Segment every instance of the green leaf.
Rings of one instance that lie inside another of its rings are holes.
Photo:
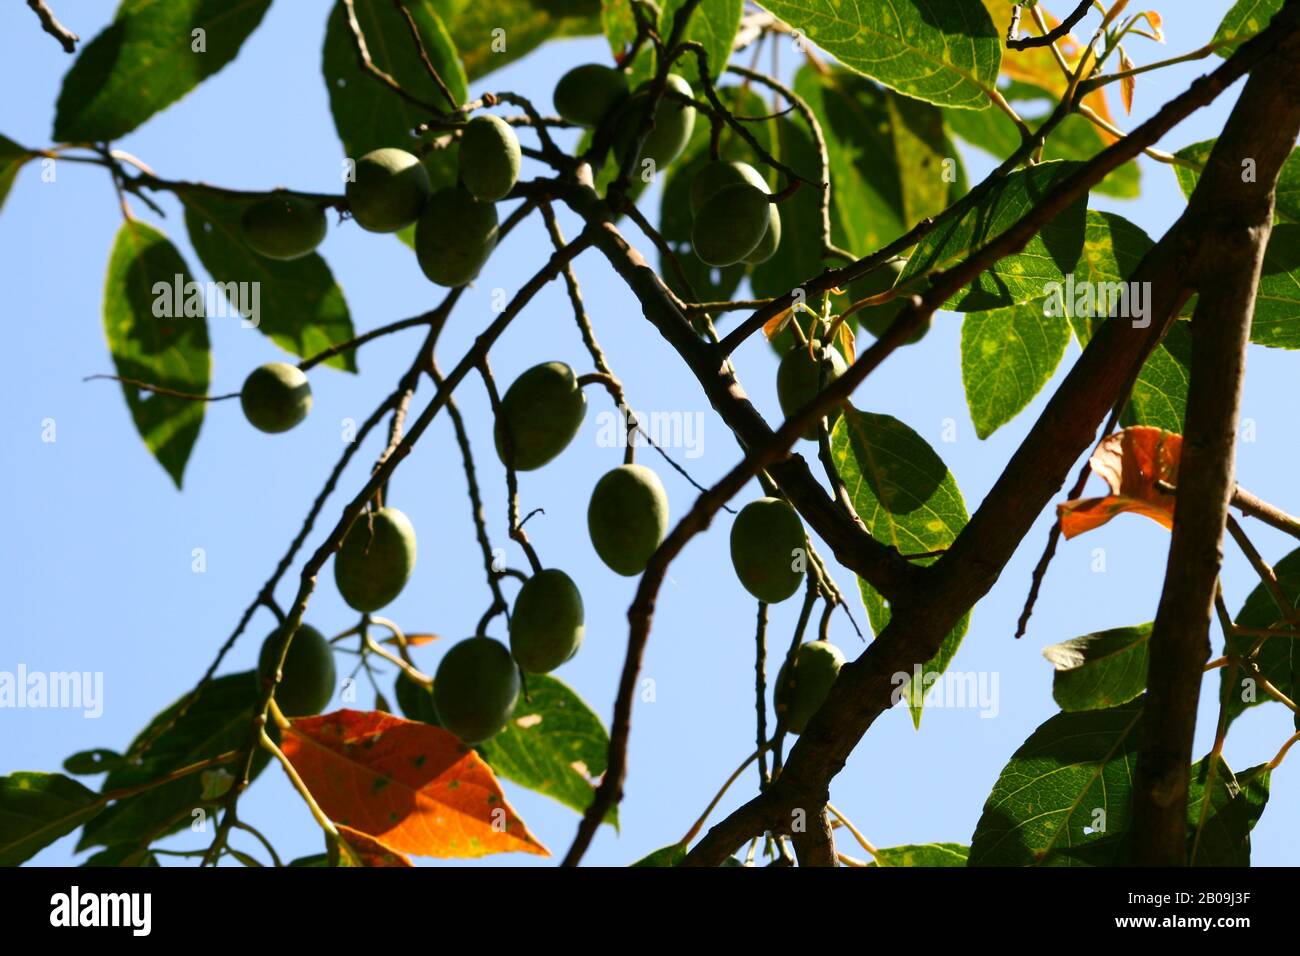
[[[1056,186],[1080,168],[1077,162],[1047,162],[1010,174],[964,214],[943,216],[937,226],[918,244],[903,273],[900,283],[956,265],[993,240],[1046,198]],[[1067,275],[1074,270],[1082,250],[1086,223],[1086,196],[1081,196],[1068,209],[1048,223],[1020,252],[1004,257],[974,280],[970,287],[954,295],[943,308],[963,312],[986,310],[1024,303],[1044,296],[1048,282],[1064,282]]]
[[[312,868],[325,867],[327,868],[331,866],[330,860],[328,854],[323,853],[301,857],[291,861],[285,866],[292,867],[307,867]]]
[[[1188,792],[1189,864],[1195,866],[1223,866],[1244,867],[1250,865],[1250,833],[1265,808],[1269,794],[1270,771],[1266,764],[1249,769],[1238,778],[1221,758],[1206,757],[1191,767]]]
[[[1263,677],[1294,701],[1300,690],[1300,639],[1284,636],[1265,638],[1255,660]],[[1234,721],[1249,706],[1273,700],[1247,675],[1239,668],[1228,666],[1221,669],[1221,694],[1227,694],[1226,710],[1229,722]],[[1234,621],[1239,627],[1257,629],[1271,627],[1285,621],[1268,589],[1261,583],[1251,591]],[[1287,555],[1273,566],[1282,593],[1294,607],[1300,598],[1300,548]],[[1252,636],[1231,637],[1227,642],[1226,652],[1241,655],[1248,653],[1260,639]],[[1247,695],[1253,699],[1242,700]]]
[[[149,847],[128,843],[113,846],[97,852],[86,859],[80,866],[84,868],[105,868],[138,867],[155,868],[160,866],[155,855],[151,852]]]
[[[950,203],[953,183],[945,182],[943,162],[953,155],[946,140],[940,111],[932,106],[879,87],[848,71],[838,69],[826,75],[806,65],[796,75],[795,92],[805,99],[820,124],[827,144],[834,219],[843,235],[842,245],[859,254],[875,251],[902,235],[919,219],[940,213]],[[811,179],[819,176],[814,159]]]
[[[732,298],[748,267],[742,263],[715,270],[701,262],[692,252],[690,243],[693,219],[690,203],[691,188],[696,175],[709,161],[710,123],[696,122],[689,145],[681,156],[667,168],[661,200],[659,231],[674,251],[694,295],[683,286],[675,268],[661,254],[659,273],[675,293],[689,301],[721,301]],[[741,161],[763,170],[755,151],[728,126],[719,138],[719,157],[725,161]],[[739,115],[760,115],[766,108],[757,93],[736,87],[724,87],[718,91],[721,101]],[[751,132],[766,149],[771,147],[770,124],[752,124]]]
[[[190,241],[213,280],[221,285],[227,301],[235,309],[256,307],[257,329],[293,355],[308,357],[354,337],[355,333],[344,296],[325,261],[316,252],[291,261],[270,259],[253,252],[241,239],[240,218],[247,203],[229,200],[205,191],[191,190],[181,193]],[[323,364],[355,372],[355,352],[346,352]]]
[[[899,420],[846,407],[831,435],[832,459],[867,530],[878,540],[909,556],[948,548],[969,518],[962,496],[945,464],[922,437]],[[966,614],[945,639],[939,651],[907,685],[907,699],[914,723],[918,728],[927,687],[926,678],[944,673],[970,623]],[[858,582],[873,630],[879,634],[889,622],[890,611],[882,596],[863,580]]]
[[[33,152],[0,134],[0,209],[3,204],[20,168],[30,159],[36,156]]]
[[[1141,625],[1112,629],[1061,642],[1044,648],[1043,654],[1054,666],[1053,697],[1063,711],[1070,712],[1102,709],[1126,703],[1140,696],[1145,691],[1151,622]]]
[[[1154,244],[1146,232],[1126,219],[1113,213],[1089,210],[1087,214],[1083,249],[1075,269],[1076,288],[1086,282],[1095,288],[1098,284],[1127,282]],[[1085,346],[1104,318],[1088,314],[1076,308],[1076,302],[1066,302],[1072,326],[1081,346]],[[1091,304],[1091,297],[1085,297],[1085,301]]]
[[[872,867],[966,867],[970,849],[964,845],[953,843],[932,843],[919,845],[904,845],[895,847],[878,849],[876,856],[868,865]]]
[[[686,856],[689,848],[684,844],[675,844],[655,851],[629,866],[634,867],[676,867]]]
[[[764,0],[764,6],[848,67],[902,93],[938,105],[980,110],[990,106],[989,92],[995,88],[1000,67],[1002,47],[999,31],[986,11],[979,3],[954,3],[941,0],[894,0],[888,4],[872,0]]]
[[[1225,58],[1232,55],[1238,47],[1263,31],[1276,13],[1281,9],[1282,0],[1238,0],[1223,20],[1211,43],[1217,54]]]
[[[187,712],[157,738],[142,760],[111,772],[104,783],[104,791],[143,785],[200,761],[240,748],[248,741],[259,684],[255,672],[248,671],[214,679],[205,685]],[[85,828],[77,849],[152,840],[191,824],[193,811],[203,807],[211,811],[214,805],[204,800],[201,774],[195,773],[116,802]],[[154,728],[170,721],[185,698],[181,698],[156,717],[134,742],[128,753],[134,753]],[[258,774],[266,762],[266,753],[259,751],[252,771]]]
[[[599,718],[574,691],[558,679],[545,675],[530,675],[527,680],[528,698],[521,696],[511,720],[504,731],[479,746],[482,754],[497,774],[525,787],[539,792],[582,814],[587,808],[595,791],[591,781],[605,772],[609,744],[608,735]],[[618,828],[617,810],[612,807],[605,820]]]
[[[381,146],[413,149],[417,143],[410,130],[430,118],[428,112],[402,98],[359,65],[355,44],[342,3],[336,2],[328,18],[322,64],[335,126],[347,156],[355,159]],[[450,107],[423,66],[407,22],[391,0],[355,0],[356,15],[374,64],[394,78],[407,92],[444,110]],[[467,81],[450,36],[431,0],[407,0],[405,5],[417,23],[429,57],[458,104],[465,103]],[[436,187],[454,181],[455,150],[436,150],[426,162]]]
[[[201,295],[190,296],[182,290],[191,279],[182,257],[162,233],[141,222],[128,219],[118,231],[108,265],[103,308],[106,335],[118,376],[196,396],[207,395],[211,363],[208,334]],[[125,382],[122,387],[136,427],[148,448],[180,488],[185,467],[204,418],[205,402],[151,393]]]
[[[68,773],[76,775],[95,775],[111,771],[124,764],[125,758],[113,751],[106,749],[94,749],[75,753],[64,760],[63,767]]]
[[[1141,699],[1114,708],[1057,714],[1038,727],[1005,765],[984,807],[971,842],[969,866],[1083,865],[1077,852],[1121,832],[1127,827],[1130,811],[1132,781],[1136,763],[1142,707]],[[1104,822],[1104,834],[1093,829]]]
[[[1276,189],[1275,219],[1279,222],[1300,222],[1300,148],[1293,151],[1280,170]],[[1179,161],[1173,168],[1181,190],[1189,200],[1194,191],[1217,140],[1211,140],[1186,147],[1176,154]],[[1243,159],[1242,172],[1246,172]]]
[[[112,141],[132,131],[157,112],[176,101],[235,58],[242,44],[259,24],[271,0],[122,0],[112,23],[82,49],[63,82],[56,109],[53,136],[59,142]]]
[[[728,60],[738,27],[744,0],[701,0],[692,15],[684,38],[701,44],[706,53],[711,74],[715,79],[721,76]],[[676,68],[702,96],[702,88],[699,84],[698,58],[692,53],[688,53],[677,61]],[[664,0],[660,19],[660,33],[666,38],[671,30],[674,16],[688,0]]]
[[[1279,223],[1274,226],[1265,255],[1251,327],[1251,341],[1264,346],[1289,349],[1300,349],[1300,223]]]
[[[967,400],[978,437],[986,438],[1024,409],[1052,376],[1062,357],[1071,335],[1069,322],[1065,317],[1045,315],[1043,300],[1003,309],[969,313],[963,321],[961,345],[962,374]]]
[[[1179,434],[1183,432],[1189,382],[1192,338],[1189,322],[1174,321],[1162,343],[1149,357],[1134,385],[1130,402],[1121,418],[1121,423],[1126,427],[1137,425],[1148,425]]]
[[[465,72],[470,79],[477,79],[522,57],[550,39],[601,33],[600,0],[432,0],[432,5],[445,24],[461,56]],[[451,79],[443,72],[444,79],[450,84]]]
[[[41,849],[70,832],[103,809],[99,795],[65,775],[30,772],[17,772],[0,778],[0,866],[15,866],[27,860]]]

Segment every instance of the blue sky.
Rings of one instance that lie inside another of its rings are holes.
[[[364,347],[359,377],[321,368],[311,374],[316,406],[305,424],[279,437],[255,432],[230,402],[210,407],[179,493],[137,437],[117,385],[80,379],[112,370],[100,319],[104,269],[121,213],[103,170],[63,163],[52,184],[27,165],[0,213],[0,252],[9,316],[0,362],[0,496],[11,508],[0,564],[5,610],[0,670],[97,671],[104,674],[104,709],[98,720],[61,710],[0,710],[0,770],[57,770],[66,754],[92,747],[124,748],[141,726],[195,682],[285,548],[341,449],[339,422],[364,418],[406,367],[421,333],[405,332]],[[1129,515],[1060,548],[1025,640],[1011,637],[1050,520],[1046,511],[975,616],[952,668],[997,677],[998,715],[971,709],[929,710],[918,733],[902,708],[879,719],[832,786],[832,799],[878,847],[945,840],[967,844],[990,788],[1010,754],[1055,709],[1044,645],[1154,617],[1169,536],[1153,522]],[[728,774],[753,749],[753,604],[730,570],[725,515],[674,564],[661,596],[643,673],[655,682],[655,700],[636,704],[621,836],[603,827],[586,860],[620,866],[681,837]],[[319,69],[327,4],[277,3],[233,64],[118,143],[165,175],[242,188],[337,192],[340,153]],[[566,569],[583,589],[588,633],[580,654],[557,672],[608,721],[623,658],[634,579],[619,578],[596,559],[584,529],[588,489],[622,454],[597,442],[606,397],[593,392],[585,426],[561,459],[521,479],[523,508],[546,508],[528,527],[545,564]],[[489,602],[449,420],[441,416],[396,474],[389,496],[418,529],[420,554],[414,578],[386,613],[409,630],[468,637]],[[1062,375],[1028,409],[985,442],[976,438],[961,388],[958,316],[943,313],[923,343],[898,353],[856,393],[855,405],[901,418],[930,442],[947,463],[973,511]],[[733,466],[737,447],[694,381],[597,254],[576,263],[597,333],[637,410],[703,414],[702,455],[683,462],[705,484]],[[321,249],[343,288],[359,331],[425,310],[440,297],[399,241],[346,224],[332,227]],[[0,9],[0,132],[28,146],[46,146],[62,75],[71,63],[20,3]],[[1255,440],[1238,445],[1241,484],[1294,512],[1293,356],[1252,347],[1242,416],[1254,422]],[[549,252],[545,232],[535,218],[509,238],[454,313],[438,348],[442,366],[449,369],[492,316],[492,289],[517,290]],[[559,360],[590,370],[561,285],[551,284],[501,340],[492,357],[502,386],[538,361]],[[320,851],[320,832],[278,769],[271,768],[242,801],[241,816],[271,834],[284,859]],[[567,67],[609,56],[602,38],[556,41],[470,88],[523,90],[549,110],[549,91]],[[228,319],[211,321],[214,392],[236,391],[253,366],[286,357],[267,338]],[[470,424],[494,546],[506,547],[504,482],[492,453],[487,400],[473,378],[456,396]],[[1286,807],[1300,780],[1294,757],[1272,778],[1275,798],[1253,835],[1256,864],[1294,864],[1300,819]],[[1235,723],[1225,755],[1238,771],[1271,758],[1291,731],[1290,713],[1273,704],[1253,709]],[[1143,159],[1143,196],[1132,203],[1093,198],[1159,237],[1185,205],[1170,169]],[[1169,5],[1166,48],[1134,44],[1139,63],[1204,44],[1230,4],[1225,0]],[[559,805],[507,782],[507,795],[533,831],[558,856],[568,847],[578,817]],[[775,358],[754,340],[735,354],[740,378],[760,409],[776,420]],[[1143,77],[1130,127],[1218,61],[1214,59]],[[1160,146],[1174,150],[1217,134],[1239,87],[1174,130]],[[333,634],[354,623],[326,571],[306,618]],[[165,221],[133,202],[135,214],[164,230],[198,271],[177,201],[162,195]],[[87,39],[109,21],[109,4],[66,3],[61,16]],[[1230,545],[1223,583],[1234,612],[1256,580]],[[263,613],[232,652],[226,671],[250,668],[272,620]],[[693,489],[644,450],[638,460],[659,468],[677,517],[694,501]],[[334,514],[361,484],[377,447],[359,453],[326,512]],[[796,599],[772,608],[770,643],[785,646],[799,611]],[[1279,560],[1294,542],[1251,521],[1247,528],[1267,558]],[[73,863],[72,836],[39,853],[37,864]],[[831,634],[851,658],[863,645],[838,613]],[[1214,714],[1212,697],[1203,701],[1196,751],[1209,750]],[[754,792],[752,771],[726,796],[714,819]],[[834,575],[866,622],[851,573],[835,567]],[[431,673],[447,642],[414,652]],[[488,864],[545,865],[545,860],[518,855],[489,858]],[[965,155],[973,178],[990,168],[983,155]],[[208,838],[184,833],[166,845],[189,848]],[[207,572],[192,572],[193,549],[207,552]],[[42,441],[45,420],[55,421],[57,441]],[[1096,548],[1105,549],[1105,572],[1092,571]],[[652,189],[641,206],[657,215],[658,193]],[[278,594],[287,603],[296,574]],[[1079,352],[1072,343],[1061,372]]]

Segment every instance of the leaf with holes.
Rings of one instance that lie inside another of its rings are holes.
[[[1140,733],[1141,699],[1115,708],[1058,714],[1045,722],[1015,752],[994,785],[972,837],[969,861],[970,866],[1087,865],[1073,854],[1127,828]]]
[[[996,85],[1003,50],[999,32],[988,12],[975,3],[952,3],[947,0],[896,0],[887,4],[873,0],[764,0],[762,5],[849,68],[909,96],[935,104],[970,109],[986,109],[990,103],[989,93]]]
[[[1043,655],[1054,665],[1053,697],[1062,710],[1068,712],[1102,709],[1126,703],[1145,692],[1151,622],[1140,625],[1113,629],[1076,638],[1044,648]]]
[[[227,200],[207,191],[189,190],[182,192],[187,230],[196,253],[233,308],[241,314],[249,313],[258,330],[294,356],[308,357],[353,338],[355,334],[345,298],[324,260],[316,252],[290,261],[270,259],[253,252],[241,239],[240,220],[247,203]],[[354,351],[330,358],[324,365],[356,372]]]
[[[946,550],[969,519],[964,501],[951,472],[927,442],[907,425],[887,415],[873,414],[845,407],[831,437],[832,458],[856,510],[868,531],[878,540],[908,556]],[[945,638],[939,651],[908,684],[907,698],[914,724],[919,726],[928,680],[943,673],[956,652],[970,623],[966,614]],[[859,578],[859,586],[874,632],[879,635],[889,621],[890,611],[880,593]],[[918,564],[932,563],[933,558],[919,559]]]
[[[113,22],[82,49],[65,77],[57,105],[53,135],[60,143],[115,140],[137,128],[155,113],[179,99],[234,59],[269,7],[269,0],[122,0]]]
[[[325,813],[333,820],[373,837],[396,852],[447,858],[475,857],[501,852],[548,853],[509,806],[492,771],[480,757],[443,729],[377,712],[362,712],[344,709],[324,716],[293,719],[280,745]]]
[[[105,332],[118,376],[188,395],[207,396],[211,365],[208,332],[202,305],[185,291],[191,278],[184,260],[163,234],[141,222],[129,219],[119,228],[109,260],[104,294],[103,313]],[[138,433],[178,488],[203,420],[206,402],[154,393],[125,382],[121,386]]]
[[[1168,530],[1173,526],[1174,496],[1160,487],[1163,483],[1176,487],[1183,437],[1155,428],[1140,426],[1126,429],[1105,438],[1090,458],[1090,468],[1108,484],[1111,494],[1102,498],[1075,499],[1058,505],[1057,509],[1063,535],[1068,539],[1101,526],[1117,515],[1132,512],[1150,517]]]

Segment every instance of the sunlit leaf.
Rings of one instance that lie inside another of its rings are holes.
[[[1140,426],[1123,430],[1104,439],[1090,459],[1091,470],[1108,484],[1111,494],[1101,498],[1075,499],[1057,507],[1063,535],[1068,539],[1101,526],[1118,514],[1135,513],[1152,518],[1167,529],[1172,528],[1175,497],[1160,486],[1164,484],[1176,487],[1183,437],[1156,428]]]

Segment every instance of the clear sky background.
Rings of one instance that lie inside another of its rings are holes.
[[[0,770],[56,770],[71,752],[99,746],[122,750],[151,717],[193,685],[279,558],[339,453],[341,419],[362,420],[390,390],[422,339],[417,330],[365,346],[358,377],[322,367],[311,374],[316,406],[305,424],[280,437],[254,431],[231,401],[210,406],[180,493],[142,446],[117,385],[81,379],[112,370],[100,316],[105,264],[122,215],[105,171],[64,162],[48,184],[34,162],[23,169],[0,215],[0,271],[8,315],[0,365],[0,497],[9,509],[0,555],[4,615],[0,670],[102,671],[105,685],[102,718],[55,710],[0,710]],[[879,719],[832,785],[832,799],[876,845],[969,840],[985,800],[1005,761],[1034,728],[1056,712],[1044,645],[1154,618],[1169,536],[1152,521],[1129,515],[1060,548],[1025,640],[1011,636],[1051,520],[1047,509],[988,597],[980,604],[952,669],[998,677],[998,713],[985,718],[975,709],[927,710],[919,733],[901,707]],[[621,835],[602,827],[587,862],[621,866],[680,838],[734,767],[754,749],[753,601],[735,580],[727,553],[728,515],[673,564],[659,604],[643,673],[656,684],[656,701],[636,704]],[[275,3],[233,64],[118,143],[165,175],[243,188],[337,192],[340,151],[319,68],[328,3]],[[584,530],[588,490],[622,455],[596,441],[606,396],[592,391],[585,426],[560,460],[521,479],[523,508],[546,508],[527,528],[546,565],[567,569],[583,590],[588,634],[580,654],[557,672],[608,722],[626,646],[626,611],[637,583],[603,567]],[[468,637],[489,602],[450,422],[441,415],[392,481],[390,502],[408,513],[419,533],[419,564],[403,594],[384,612],[409,630]],[[922,345],[900,351],[856,393],[856,406],[897,416],[925,437],[948,464],[973,512],[1079,350],[1072,343],[1057,377],[1025,412],[986,441],[976,439],[962,391],[959,355],[960,316],[942,313]],[[576,262],[596,331],[637,410],[705,414],[702,456],[683,463],[707,484],[734,465],[738,450],[693,379],[595,252]],[[421,312],[440,298],[404,245],[348,224],[332,226],[321,250],[344,290],[358,331]],[[1243,415],[1254,422],[1256,440],[1238,447],[1240,482],[1257,494],[1295,512],[1295,356],[1252,346]],[[30,147],[47,145],[62,75],[71,63],[22,3],[0,6],[0,132]],[[491,317],[491,289],[517,290],[550,250],[536,216],[507,240],[456,310],[438,346],[441,364],[450,369]],[[534,363],[557,359],[590,370],[561,284],[551,284],[492,351],[501,387]],[[284,859],[320,851],[321,834],[279,769],[269,768],[241,803],[241,816],[271,834]],[[603,38],[557,41],[470,87],[523,91],[548,111],[554,81],[573,64],[610,58]],[[1293,757],[1273,775],[1273,800],[1254,833],[1255,864],[1297,863],[1300,758]],[[525,563],[506,536],[504,481],[491,446],[489,406],[476,379],[456,394],[471,427],[493,543]],[[236,391],[253,366],[287,357],[267,338],[231,319],[212,319],[213,393]],[[1163,4],[1168,47],[1135,40],[1129,49],[1140,63],[1193,49],[1209,40],[1229,0]],[[1185,206],[1171,170],[1144,158],[1142,199],[1129,203],[1093,197],[1092,207],[1115,210],[1159,237]],[[1247,712],[1233,727],[1225,756],[1237,771],[1270,759],[1292,730],[1289,711],[1270,703]],[[557,857],[568,847],[578,820],[573,811],[507,782],[507,797]],[[756,339],[735,355],[741,382],[770,420],[778,420],[773,353]],[[1214,58],[1143,77],[1129,128],[1218,62]],[[1175,129],[1160,146],[1171,151],[1215,136],[1240,86]],[[356,620],[334,591],[328,566],[305,619],[329,635]],[[202,279],[177,200],[162,194],[165,221],[134,201],[135,215],[163,229]],[[373,441],[355,457],[307,550],[315,548],[379,450]],[[111,19],[111,4],[64,1],[59,15],[88,40]],[[251,668],[272,619],[262,612],[228,658],[226,672]],[[1223,584],[1234,614],[1257,579],[1230,545]],[[645,449],[638,459],[661,470],[676,519],[694,501],[694,489]],[[785,647],[799,610],[796,598],[771,609],[770,644]],[[1247,528],[1268,559],[1280,559],[1295,542],[1252,521]],[[1215,677],[1203,695],[1196,750],[1203,755],[1212,743]],[[39,853],[37,864],[76,863],[71,836]],[[750,771],[733,787],[714,819],[755,792],[757,773]],[[851,658],[864,647],[838,612],[831,635]],[[833,573],[866,627],[852,574],[836,566]],[[417,663],[431,673],[450,640],[415,651]],[[489,858],[488,864],[545,865],[541,858],[514,855]],[[965,153],[973,181],[991,168],[987,156]],[[185,832],[165,845],[191,849],[211,838]],[[190,570],[194,548],[206,549],[207,573]],[[296,585],[296,568],[277,593],[286,605]],[[42,442],[44,419],[57,422],[57,442]],[[1095,548],[1105,548],[1105,573],[1092,571]],[[956,441],[943,442],[944,421],[955,421]],[[658,190],[641,200],[657,219]]]

